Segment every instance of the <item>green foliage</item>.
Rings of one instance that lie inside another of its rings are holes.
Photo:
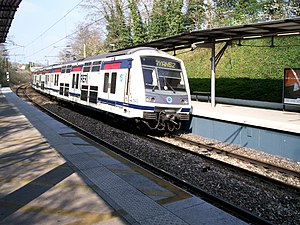
[[[144,43],[146,40],[146,29],[144,24],[140,13],[138,7],[137,0],[128,0],[130,11],[130,15],[132,26],[131,30],[132,40],[133,45],[136,45],[140,43]]]
[[[170,36],[178,34],[183,32],[184,30],[184,26],[183,28],[184,22],[184,16],[182,12],[183,2],[183,0],[166,0],[164,4],[166,15],[165,19],[166,21],[166,33],[163,35],[168,36]]]
[[[15,67],[3,57],[0,56],[0,85],[2,86],[17,85],[17,84],[29,82],[31,77],[31,73],[28,71],[21,71],[23,72],[18,71],[16,67]],[[7,71],[9,74],[9,83],[7,80]]]
[[[215,19],[215,24],[218,24],[218,26],[229,26],[237,24],[242,24],[254,22],[259,18],[259,15],[262,10],[262,5],[260,1],[254,0],[216,0],[214,5]]]
[[[106,28],[108,32],[106,40],[107,44],[114,44],[116,48],[122,48],[126,47],[131,46],[132,42],[131,37],[130,30],[127,23],[126,24],[126,19],[124,15],[124,11],[122,6],[120,0],[114,0],[113,5],[112,3],[107,1],[106,3],[107,3],[106,7],[104,8],[105,18],[107,22],[107,24]]]
[[[207,6],[204,0],[187,0],[186,5],[185,22],[184,20],[185,25],[184,25],[187,31],[200,30],[201,28],[201,26],[205,20],[205,9]]]
[[[149,20],[148,24],[148,28],[149,40],[155,40],[166,36],[167,29],[166,18],[165,20],[166,10],[164,6],[164,1],[160,0],[154,0],[153,3],[152,13]]]
[[[237,42],[232,43],[232,46],[228,47],[216,68],[216,85],[218,97],[224,97],[259,100],[264,101],[281,102],[283,79],[283,74],[284,68],[300,68],[299,56],[300,54],[300,36],[275,38],[273,43],[275,47],[271,47],[272,43],[271,38],[265,39],[241,41],[241,43]],[[191,90],[210,91],[210,74],[211,76],[210,59],[211,53],[209,49],[197,49],[191,52],[179,55],[177,56],[184,60],[189,78]],[[222,48],[224,44],[217,44],[216,53]]]
[[[120,48],[138,44],[148,41],[156,40],[161,38],[178,34],[183,32],[216,27],[230,26],[232,25],[252,23],[274,19],[280,19],[300,15],[300,4],[299,0],[201,0],[151,0],[146,2],[139,0],[113,0],[115,1],[102,0],[105,17],[107,24],[107,43],[111,44],[115,44],[116,48]]]

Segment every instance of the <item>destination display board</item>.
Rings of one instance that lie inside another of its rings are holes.
[[[284,82],[283,99],[283,103],[286,104],[295,104],[300,105],[300,68],[285,68],[284,71]]]

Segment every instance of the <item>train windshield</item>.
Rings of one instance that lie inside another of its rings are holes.
[[[175,93],[178,92],[182,92],[186,90],[180,63],[176,61],[164,58],[156,57],[141,57],[142,66],[143,70],[144,83],[147,90],[151,89],[152,91],[159,90],[171,91]]]

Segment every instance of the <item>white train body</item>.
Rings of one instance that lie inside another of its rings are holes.
[[[32,84],[35,89],[62,100],[73,102],[82,105],[97,109],[127,118],[133,118],[143,122],[153,129],[168,130],[179,129],[181,122],[189,120],[189,115],[191,108],[191,101],[188,81],[185,68],[183,62],[179,59],[164,52],[153,48],[133,48],[135,49],[124,50],[78,60],[63,64],[49,66],[33,73]]]

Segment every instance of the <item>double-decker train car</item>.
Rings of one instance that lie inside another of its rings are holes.
[[[67,101],[107,112],[113,115],[129,119],[146,124],[151,129],[174,131],[174,129],[180,129],[181,123],[189,120],[191,108],[191,100],[189,86],[186,71],[182,60],[154,48],[141,47],[127,50],[117,51],[105,54],[72,61],[58,65],[47,66],[33,73],[32,82],[32,86],[39,91],[61,100]]]

